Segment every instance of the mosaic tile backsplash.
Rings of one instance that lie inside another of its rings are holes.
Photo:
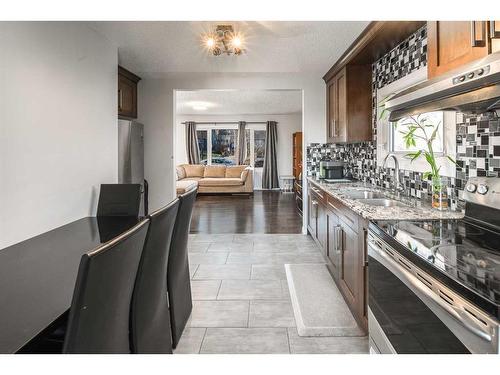
[[[326,157],[335,160],[342,160],[345,164],[345,172],[351,172],[355,179],[370,183],[377,186],[389,189],[394,186],[394,168],[384,168],[377,166],[376,157],[376,149],[373,142],[362,142],[364,143],[346,144],[310,144],[307,148],[307,170],[308,176],[315,176],[319,171],[319,164],[321,160]],[[400,181],[404,184],[406,197],[407,196],[431,201],[431,186],[429,181],[423,180],[422,173],[400,169]],[[454,178],[446,179],[448,186],[448,194],[451,198],[450,205],[453,209],[460,209],[461,205],[457,198],[458,197]]]
[[[315,175],[319,169],[319,161],[324,157],[329,157],[335,160],[343,160],[346,165],[346,170],[351,172],[355,178],[379,186],[387,188],[392,186],[393,169],[377,167],[376,156],[376,137],[377,133],[376,104],[376,95],[377,90],[405,76],[410,73],[427,65],[427,33],[425,25],[372,65],[373,127],[373,142],[367,142],[352,144],[310,144],[307,148],[307,175]],[[448,193],[450,197],[450,206],[454,209],[463,209],[462,195],[465,183],[469,177],[480,176],[487,176],[500,177],[500,119],[496,113],[488,113],[480,115],[468,115],[457,113],[457,165],[455,178],[446,178],[448,185]],[[429,181],[424,180],[421,173],[405,170],[400,170],[400,178],[406,188],[406,194],[413,197],[430,200],[431,187]]]
[[[377,104],[377,90],[419,69],[427,67],[427,28],[424,26],[418,30],[382,57],[372,65],[372,107],[376,110]],[[377,132],[377,124],[376,111],[374,109],[372,120],[373,139],[376,140]]]

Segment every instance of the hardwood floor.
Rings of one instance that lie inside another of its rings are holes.
[[[302,227],[302,219],[296,208],[294,194],[269,191],[256,191],[253,196],[235,195],[199,195],[196,202],[191,223],[191,233],[301,233]]]

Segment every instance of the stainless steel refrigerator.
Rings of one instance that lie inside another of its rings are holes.
[[[118,120],[118,183],[125,183],[142,184],[142,196],[140,214],[147,215],[148,211],[148,187],[147,182],[144,178],[144,125],[137,122],[126,120]]]

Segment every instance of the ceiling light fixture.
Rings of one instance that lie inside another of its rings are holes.
[[[203,111],[207,110],[207,107],[205,106],[200,105],[196,105],[192,107],[194,108],[192,109],[199,111]]]
[[[244,43],[242,35],[235,32],[232,25],[217,25],[215,29],[212,33],[207,33],[202,36],[203,42],[205,46],[214,56],[218,56],[222,54],[239,56],[246,50],[242,47]]]
[[[193,110],[198,111],[206,111],[206,110],[215,106],[215,104],[207,101],[192,101],[190,102],[186,102],[186,105],[191,107]]]

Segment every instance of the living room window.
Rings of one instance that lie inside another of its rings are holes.
[[[199,146],[200,156],[200,161],[201,163],[206,165],[207,163],[208,151],[208,131],[206,130],[197,130],[198,148]]]
[[[249,165],[255,168],[262,168],[263,166],[265,145],[265,136],[266,132],[263,128],[259,127],[253,127],[246,130],[246,156],[244,164]]]
[[[205,125],[197,128],[198,143],[200,154],[200,163],[206,165],[235,165],[238,163],[237,158],[237,146],[238,132],[237,127],[225,127]],[[247,125],[246,132],[246,156],[244,164],[257,168],[263,168],[265,141],[265,127],[257,125]]]

